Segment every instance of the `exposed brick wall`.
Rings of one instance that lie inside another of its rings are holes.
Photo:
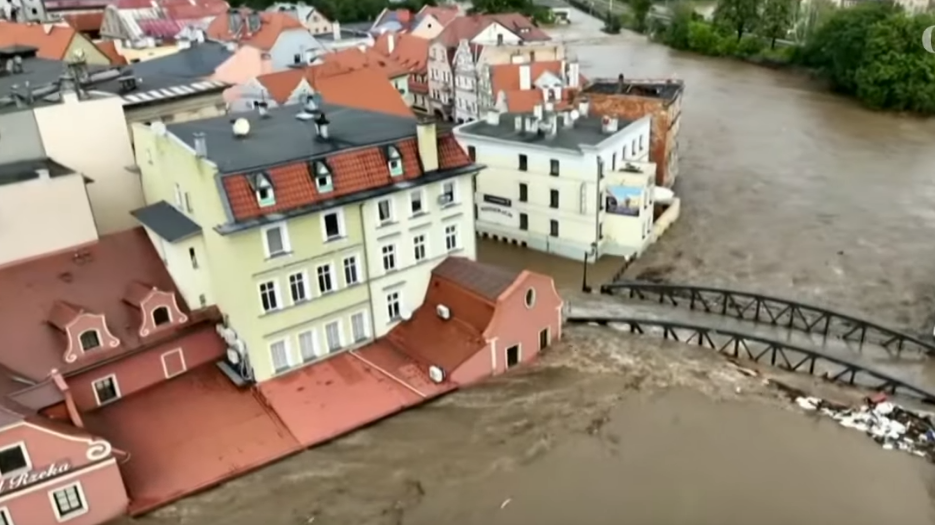
[[[607,116],[635,120],[648,114],[652,115],[650,160],[657,164],[656,185],[670,187],[674,181],[674,174],[668,173],[668,159],[670,150],[676,147],[675,137],[669,137],[670,120],[677,115],[670,115],[669,107],[676,111],[680,104],[674,103],[667,108],[663,100],[652,98],[630,95],[588,93],[586,96],[589,101],[589,114],[597,116]]]

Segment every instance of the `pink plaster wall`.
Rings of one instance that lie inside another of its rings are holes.
[[[479,381],[492,375],[492,362],[490,350],[490,343],[489,345],[479,349],[475,354],[462,364],[451,374],[450,379],[452,382],[460,386],[468,385]]]
[[[66,328],[67,346],[64,356],[65,363],[73,363],[80,359],[85,353],[80,343],[80,337],[83,332],[90,330],[94,330],[98,332],[98,339],[101,343],[99,347],[88,351],[92,352],[115,348],[121,344],[120,340],[112,334],[106,324],[106,319],[104,315],[86,313],[78,315]]]
[[[147,298],[142,301],[140,305],[142,316],[139,332],[140,337],[146,337],[155,333],[170,329],[174,326],[180,324],[187,322],[188,316],[183,313],[178,306],[174,293],[168,292],[164,292],[154,289]],[[169,322],[160,326],[156,326],[153,316],[154,311],[162,306],[169,310]]]
[[[239,92],[237,86],[261,75],[273,72],[273,66],[268,54],[256,48],[249,46],[243,46],[217,68],[211,79],[225,82],[235,85],[224,92],[225,101],[230,102],[238,98]]]

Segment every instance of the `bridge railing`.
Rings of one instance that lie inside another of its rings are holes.
[[[651,301],[676,307],[687,307],[692,310],[702,310],[707,313],[717,314],[757,323],[765,323],[811,333],[817,333],[863,344],[867,341],[897,354],[906,350],[935,355],[935,344],[873,322],[824,308],[787,299],[750,292],[718,288],[676,284],[629,281],[623,281],[601,285],[601,294],[624,295],[632,299]]]
[[[907,395],[935,405],[935,393],[874,369],[811,349],[797,346],[785,341],[774,340],[758,336],[681,322],[616,316],[570,316],[566,321],[573,324],[620,325],[632,333],[645,334],[656,328],[660,330],[664,339],[705,347],[738,358],[748,359],[758,362],[768,359],[770,365],[793,372],[804,371],[831,381],[896,395]]]

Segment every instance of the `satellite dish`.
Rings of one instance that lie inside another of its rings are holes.
[[[411,311],[406,310],[402,310],[400,314],[400,316],[402,320],[407,321],[411,319],[412,315]]]
[[[161,121],[154,121],[150,126],[152,131],[156,134],[160,136],[164,136],[167,131],[166,125]]]
[[[241,360],[241,356],[236,350],[232,348],[227,348],[227,358],[232,364],[236,365],[240,364]]]
[[[245,118],[237,118],[232,127],[233,128],[233,132],[236,137],[244,137],[248,135],[250,131],[250,122]]]

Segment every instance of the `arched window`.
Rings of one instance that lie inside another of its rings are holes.
[[[162,306],[153,310],[152,315],[153,321],[156,326],[160,326],[169,323],[171,320],[169,311],[167,307]]]
[[[80,334],[79,338],[82,349],[86,351],[91,350],[97,348],[101,346],[100,337],[96,330],[88,330]]]
[[[531,288],[526,291],[525,297],[525,304],[528,308],[532,308],[535,303],[535,290]]]

